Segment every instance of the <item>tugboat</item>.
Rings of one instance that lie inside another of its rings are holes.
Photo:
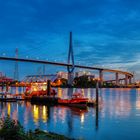
[[[87,107],[87,104],[89,99],[84,97],[83,96],[81,93],[75,93],[73,94],[71,99],[63,99],[59,98],[58,100],[58,104],[67,105],[68,106],[72,106],[76,107],[83,108]]]

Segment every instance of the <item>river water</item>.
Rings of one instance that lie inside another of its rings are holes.
[[[43,105],[33,105],[29,102],[20,101],[18,102],[6,103],[0,102],[0,117],[4,117],[8,114],[12,118],[20,121],[26,130],[38,128],[44,130],[66,135],[67,136],[73,138],[79,138],[87,140],[125,140],[123,139],[132,140],[140,140],[140,89],[123,89],[100,89],[99,95],[100,97],[100,103],[98,113],[98,117],[97,114],[96,109],[92,107],[88,107],[87,109],[81,109],[63,106],[53,106],[51,107]],[[58,97],[66,98],[76,91],[80,91],[86,97],[91,98],[95,98],[95,89],[64,89],[58,88]],[[25,90],[22,88],[11,88],[12,93],[21,93]]]

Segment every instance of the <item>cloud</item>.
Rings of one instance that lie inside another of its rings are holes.
[[[122,1],[122,0],[80,0],[73,0],[69,1],[63,0],[58,1],[54,0],[20,0],[10,0],[4,1],[4,0],[0,2],[0,18],[1,16],[0,28],[1,32],[0,33],[0,54],[6,53],[6,55],[15,56],[15,48],[19,47],[19,56],[22,57],[36,58],[53,60],[67,62],[67,56],[69,44],[69,31],[73,30],[73,42],[75,58],[76,63],[80,63],[88,65],[96,65],[100,66],[104,65],[104,67],[121,68],[133,71],[134,69],[138,74],[139,69],[140,35],[140,10],[139,6],[140,2],[136,0],[131,1],[129,0]]]

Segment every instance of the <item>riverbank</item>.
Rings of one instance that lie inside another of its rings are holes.
[[[0,140],[74,140],[73,138],[69,138],[63,135],[58,134],[50,132],[46,132],[39,129],[35,129],[34,131],[30,130],[26,132],[21,124],[17,121],[13,120],[9,117],[7,116],[6,118],[2,119],[0,119]]]

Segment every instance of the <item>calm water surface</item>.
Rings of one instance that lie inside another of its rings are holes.
[[[101,105],[99,107],[98,117],[97,117],[95,108],[89,107],[87,109],[81,110],[77,108],[73,108],[62,106],[55,106],[53,107],[37,105],[33,105],[29,102],[19,101],[21,102],[8,103],[4,103],[0,102],[0,117],[4,117],[8,114],[14,119],[19,120],[25,128],[26,130],[38,128],[48,131],[54,132],[68,136],[74,138],[79,138],[87,140],[125,140],[123,139],[132,140],[140,140],[140,89],[101,89],[100,94]],[[91,98],[95,98],[95,89],[63,89],[59,88],[58,91],[58,96],[63,98],[67,98],[69,96],[74,92],[78,90],[81,90],[84,96]],[[11,93],[21,93],[25,90],[22,88],[11,88]]]

